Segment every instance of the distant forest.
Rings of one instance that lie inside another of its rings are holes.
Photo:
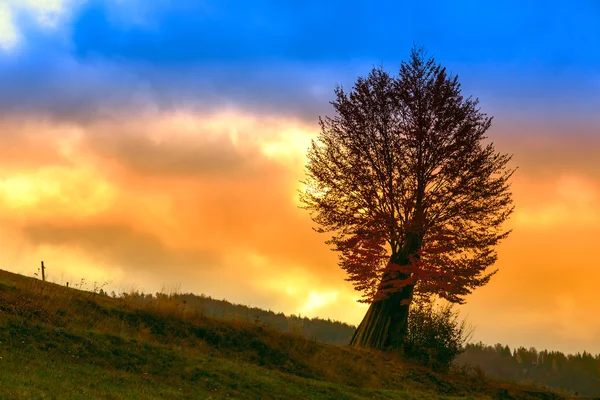
[[[542,385],[551,388],[564,390],[584,396],[600,397],[600,354],[594,356],[589,353],[566,355],[557,351],[538,351],[534,348],[527,349],[522,347],[511,350],[508,346],[501,345],[489,346],[481,343],[467,344],[465,350],[454,362],[458,366],[468,364],[472,366],[479,366],[486,375],[505,380]],[[282,331],[300,334],[308,338],[335,345],[348,345],[356,327],[342,322],[328,319],[310,318],[293,315],[287,316],[283,314],[231,303],[225,300],[218,300],[205,295],[185,294],[168,295],[159,293],[155,295],[136,293],[124,293],[119,296],[136,302],[151,303],[162,299],[171,301],[176,300],[183,310],[188,311],[193,310],[205,316],[269,325]]]
[[[521,347],[512,350],[506,345],[497,344],[493,346],[488,346],[480,342],[476,344],[467,344],[465,351],[454,362],[459,365],[464,364],[477,365],[489,376],[506,380],[528,383],[540,383],[550,388],[567,390],[583,396],[600,397],[600,354],[594,356],[587,352],[566,355],[557,351],[538,351],[533,347],[529,349]]]

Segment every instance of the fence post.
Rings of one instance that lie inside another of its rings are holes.
[[[41,261],[41,268],[42,280],[45,281],[45,270],[44,263],[45,262]]]

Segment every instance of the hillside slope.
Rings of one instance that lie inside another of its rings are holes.
[[[64,287],[0,270],[0,399],[152,399],[156,398],[177,399],[424,399],[562,399],[558,394],[533,388],[515,386],[465,374],[443,375],[406,363],[391,355],[322,343],[259,324],[222,320],[201,315],[172,296],[161,296],[157,301],[144,304]]]
[[[193,309],[200,314],[221,319],[258,323],[276,328],[281,331],[297,333],[308,338],[327,343],[344,345],[349,344],[356,327],[342,322],[315,318],[310,318],[294,315],[287,315],[240,304],[234,304],[225,300],[220,300],[203,295],[174,293],[170,295],[184,304],[187,310]],[[133,302],[146,305],[166,295],[159,293],[153,295],[136,292],[124,293],[120,295]]]

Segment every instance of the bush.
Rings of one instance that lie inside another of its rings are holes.
[[[411,307],[408,323],[408,329],[405,344],[405,356],[418,363],[438,371],[448,371],[453,360],[464,351],[464,346],[471,337],[473,328],[468,327],[465,320],[459,320],[458,311],[454,310],[452,305],[435,306],[432,300],[419,300],[414,301]]]

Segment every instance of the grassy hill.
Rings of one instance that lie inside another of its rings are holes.
[[[173,293],[169,294],[159,293],[153,295],[136,292],[132,292],[119,295],[134,303],[149,305],[153,302],[165,300],[165,296],[173,297],[185,306],[185,310],[189,311],[193,310],[202,315],[222,319],[233,320],[238,322],[242,321],[270,326],[284,332],[298,333],[307,338],[331,344],[345,345],[349,343],[356,327],[339,321],[327,320],[319,318],[310,318],[294,315],[286,315],[239,304],[233,304],[225,300],[220,300],[203,295]]]
[[[466,371],[441,374],[404,362],[392,355],[327,344],[263,324],[215,318],[204,315],[175,296],[158,296],[155,301],[141,302],[126,298],[114,298],[45,282],[0,270],[0,399],[327,399],[558,399],[567,398],[553,392],[496,381]]]

